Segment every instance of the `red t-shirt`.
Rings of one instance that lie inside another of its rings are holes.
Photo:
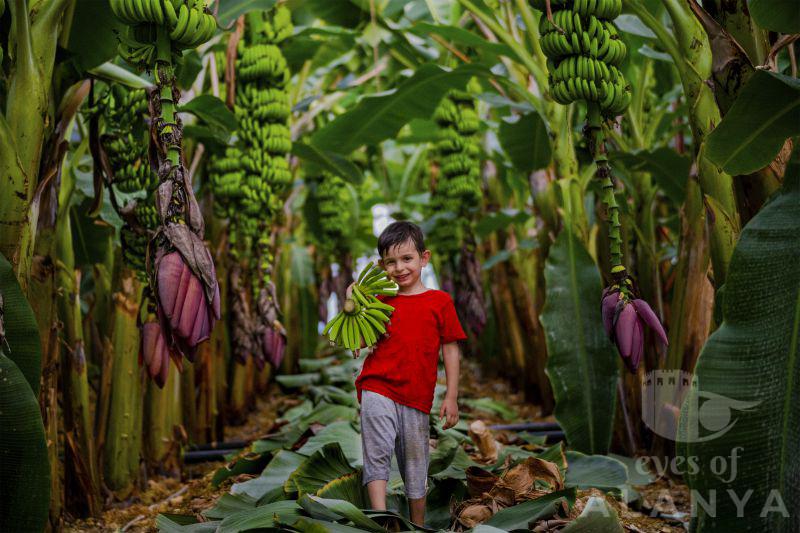
[[[400,404],[429,413],[432,407],[439,355],[441,345],[467,338],[459,322],[452,299],[447,292],[431,289],[418,294],[379,298],[394,307],[387,333],[379,340],[374,349],[367,357],[356,381],[359,402],[362,390],[368,390],[382,395]]]

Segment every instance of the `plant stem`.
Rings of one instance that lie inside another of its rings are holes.
[[[159,138],[166,147],[167,157],[173,166],[181,165],[181,147],[176,114],[176,103],[173,98],[175,78],[171,55],[171,45],[167,29],[163,26],[159,26],[157,32],[157,42],[156,79],[161,105],[161,116],[159,120]]]
[[[598,104],[589,102],[587,112],[587,122],[585,132],[592,157],[597,166],[596,176],[600,179],[602,190],[602,200],[607,209],[611,272],[615,282],[624,280],[626,273],[622,260],[622,241],[619,218],[619,210],[615,196],[611,170],[606,157],[602,127],[601,111]]]

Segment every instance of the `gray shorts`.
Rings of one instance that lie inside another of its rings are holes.
[[[429,456],[429,415],[416,409],[399,404],[390,399],[372,391],[362,390],[361,407],[361,418],[363,461],[363,481],[364,485],[375,480],[389,480],[393,450],[396,454],[398,465],[405,487],[406,496],[410,499],[416,499],[424,497],[427,491],[427,476]]]

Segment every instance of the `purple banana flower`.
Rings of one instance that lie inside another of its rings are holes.
[[[276,369],[281,363],[284,356],[287,342],[284,334],[281,330],[282,328],[276,329],[273,327],[266,327],[262,336],[262,346],[263,354]],[[257,364],[260,358],[256,358]],[[261,360],[261,366],[263,366],[263,360]]]
[[[159,321],[145,323],[142,327],[142,338],[140,348],[140,364],[143,364],[150,378],[162,389],[166,382],[169,369],[170,351]]]
[[[194,359],[196,348],[200,343],[208,339],[216,321],[220,318],[220,302],[219,287],[217,283],[212,301],[208,302],[203,284],[188,266],[179,252],[175,251],[163,255],[157,263],[157,288],[162,324],[167,340],[172,339],[179,349],[190,361]],[[212,270],[213,279],[217,278]],[[167,344],[172,346],[173,342]]]
[[[647,303],[640,299],[630,299],[616,287],[609,287],[604,290],[601,306],[602,317],[605,330],[611,339],[615,343],[626,366],[632,373],[636,372],[641,361],[644,347],[644,326],[647,325],[664,345],[668,345],[668,340],[663,327],[658,318]]]

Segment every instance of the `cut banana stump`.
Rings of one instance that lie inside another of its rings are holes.
[[[379,339],[386,331],[386,326],[394,309],[393,307],[380,301],[376,296],[381,295],[393,296],[397,294],[398,286],[388,278],[384,270],[370,262],[361,272],[356,283],[352,289],[352,298],[346,300],[342,311],[338,314],[328,323],[323,331],[330,341],[351,350],[355,350],[376,345]]]

